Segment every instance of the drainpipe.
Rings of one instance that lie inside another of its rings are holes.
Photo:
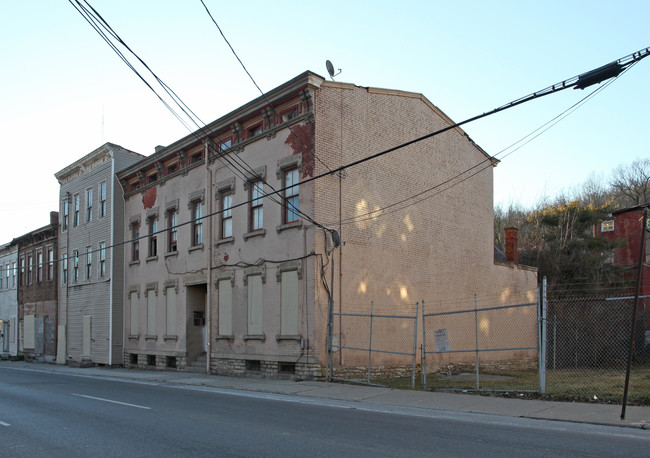
[[[213,239],[213,218],[211,215],[213,211],[212,178],[212,174],[209,166],[210,160],[210,150],[209,146],[211,141],[209,138],[204,141],[206,172],[207,176],[206,185],[206,203],[208,218],[208,232],[207,263],[208,271],[207,290],[205,310],[206,318],[206,336],[207,341],[206,358],[206,373],[210,374],[211,354],[211,320],[212,298],[212,261]]]

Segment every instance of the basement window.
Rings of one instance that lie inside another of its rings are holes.
[[[246,363],[246,370],[249,371],[254,371],[259,372],[261,369],[261,364],[259,360],[247,360]]]
[[[167,356],[166,359],[166,367],[169,368],[176,368],[176,357],[171,356]]]
[[[295,374],[295,363],[285,363],[281,362],[280,364],[279,362],[279,372],[282,373],[286,373]]]
[[[130,354],[129,357],[129,361],[131,365],[137,365],[138,363],[138,354]]]
[[[147,365],[150,366],[156,366],[156,355],[147,355]]]

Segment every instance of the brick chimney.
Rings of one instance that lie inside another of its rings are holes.
[[[57,226],[58,224],[59,218],[59,213],[56,211],[51,211],[50,214],[50,225]]]
[[[515,227],[509,227],[505,229],[506,241],[505,245],[506,251],[506,261],[511,264],[518,265],[518,229]]]

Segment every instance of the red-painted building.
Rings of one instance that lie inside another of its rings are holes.
[[[629,268],[629,277],[635,281],[638,274],[636,267],[638,265],[642,238],[642,231],[646,239],[643,260],[643,269],[640,296],[650,296],[650,246],[648,234],[644,229],[643,214],[644,208],[650,204],[645,204],[618,210],[612,213],[612,218],[595,226],[595,236],[601,236],[611,241],[620,240],[626,240],[625,244],[614,250],[613,263],[618,266]],[[645,316],[645,329],[650,329],[650,298],[640,299],[639,311]]]

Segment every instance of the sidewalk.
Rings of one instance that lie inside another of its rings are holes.
[[[294,396],[298,397],[366,403],[389,410],[393,407],[408,407],[439,411],[488,414],[501,416],[574,422],[612,426],[630,427],[643,429],[650,428],[650,407],[627,406],[625,420],[620,419],[621,405],[560,402],[503,398],[465,394],[425,392],[312,381],[297,382],[288,380],[231,377],[192,373],[103,367],[77,368],[52,364],[0,361],[0,367],[14,368],[64,374],[114,378],[180,385],[198,386]]]

